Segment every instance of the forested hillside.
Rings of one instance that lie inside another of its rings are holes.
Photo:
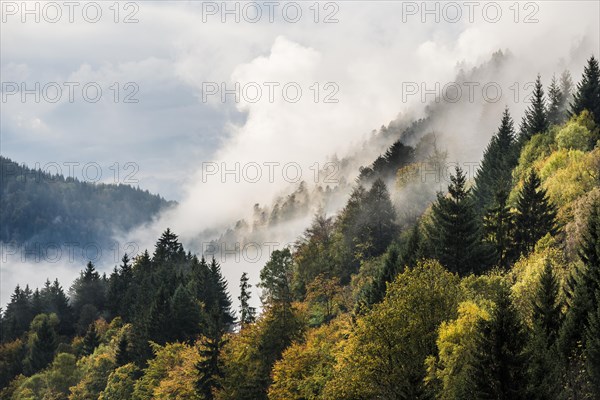
[[[107,184],[87,182],[37,169],[33,169],[7,158],[0,156],[0,206],[2,210],[0,217],[0,242],[21,244],[51,242],[61,246],[67,243],[79,243],[80,247],[88,243],[96,243],[101,246],[108,244],[115,231],[127,231],[140,224],[148,222],[159,212],[172,204],[161,197],[126,184]]]
[[[545,88],[539,75],[527,111],[518,124],[508,108],[497,117],[498,125],[473,180],[430,139],[427,146],[396,142],[371,166],[361,170],[343,209],[335,217],[318,214],[293,247],[274,251],[260,272],[262,311],[250,307],[251,284],[241,270],[239,299],[231,299],[218,262],[186,252],[176,234],[166,229],[151,252],[147,251],[131,260],[126,256],[109,277],[101,276],[90,262],[67,291],[57,280],[37,290],[17,286],[2,317],[2,343],[0,347],[0,382],[2,399],[217,399],[221,400],[388,399],[600,399],[600,67],[592,55],[572,93],[555,79]],[[432,190],[428,178],[443,182],[445,190],[434,195],[431,203],[416,206],[417,218],[402,218],[406,210],[390,197],[389,182],[415,193]]]

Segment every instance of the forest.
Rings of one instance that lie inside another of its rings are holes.
[[[0,155],[0,206],[3,211],[0,215],[0,242],[22,245],[29,244],[32,251],[36,248],[32,245],[52,242],[62,245],[66,243],[78,243],[80,247],[88,243],[96,243],[102,247],[108,247],[111,237],[115,232],[128,230],[150,220],[161,211],[174,204],[159,196],[126,184],[104,184],[61,175],[62,167],[55,163],[49,163],[43,168],[30,168]],[[58,169],[51,167],[57,165]]]
[[[293,247],[273,251],[260,273],[261,310],[251,307],[251,284],[246,273],[240,272],[240,297],[232,299],[218,261],[185,250],[176,233],[166,228],[152,249],[130,259],[126,254],[110,275],[100,274],[90,261],[70,287],[49,279],[43,287],[17,286],[1,316],[0,399],[137,399],[258,400],[489,399],[600,399],[600,69],[597,58],[591,55],[576,86],[554,76],[546,88],[538,74],[529,106],[517,127],[508,107],[498,118],[498,126],[472,179],[435,146],[428,153],[398,141],[371,166],[361,169],[344,208],[335,216],[317,214]],[[400,209],[391,201],[389,186],[417,185],[433,171],[448,175],[445,191],[439,192],[414,221],[399,223]],[[13,211],[3,214],[15,219]]]

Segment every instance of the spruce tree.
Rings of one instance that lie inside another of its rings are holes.
[[[600,400],[600,291],[596,291],[596,309],[588,315],[588,325],[585,330],[585,355],[587,375],[591,384],[593,393],[596,393],[596,398]]]
[[[524,183],[523,187],[519,194],[517,202],[517,210],[515,218],[515,240],[519,254],[526,254],[532,251],[537,241],[548,233],[552,234],[556,233],[556,210],[547,197],[547,193],[541,186],[541,182],[536,172],[532,169]]]
[[[200,312],[201,310],[199,305],[186,287],[180,284],[173,294],[171,301],[171,307],[170,322],[174,328],[172,340],[192,342],[200,332],[201,316]]]
[[[6,342],[15,339],[26,332],[34,316],[32,311],[31,300],[32,294],[28,286],[23,290],[19,285],[17,285],[5,310],[2,322],[2,342]]]
[[[582,79],[577,86],[577,90],[574,94],[570,110],[570,115],[578,115],[586,108],[593,116],[594,120],[597,124],[600,123],[600,70],[598,60],[592,55],[588,61],[583,73]]]
[[[255,321],[256,308],[250,306],[249,301],[251,297],[250,290],[252,286],[249,282],[249,279],[245,271],[240,278],[240,296],[237,298],[240,302],[240,325],[242,328],[247,325]]]
[[[168,227],[156,243],[153,261],[157,263],[179,262],[185,259],[185,253],[181,244],[178,240],[178,236],[171,231]]]
[[[129,345],[129,341],[126,334],[122,334],[118,342],[117,347],[115,358],[115,362],[118,367],[122,366],[132,361],[130,356]]]
[[[539,73],[534,86],[534,90],[532,94],[531,104],[526,111],[521,123],[519,140],[521,144],[528,140],[535,134],[546,132],[549,128],[549,124],[546,107],[543,87]]]
[[[39,371],[47,366],[52,362],[57,345],[57,337],[54,328],[51,324],[47,315],[41,314],[36,320],[41,317],[41,320],[38,326],[34,328],[30,340],[28,353],[24,361],[25,367],[28,374],[32,374]]]
[[[473,390],[477,399],[512,400],[527,399],[526,380],[526,360],[524,354],[526,339],[521,322],[510,298],[510,288],[503,287],[497,297],[494,308],[491,314],[490,320],[481,319],[478,324],[476,346],[473,354],[472,375]]]
[[[569,70],[564,70],[560,77],[560,82],[561,100],[559,109],[560,113],[563,117],[563,123],[569,113],[568,111],[572,96],[573,84]]]
[[[436,202],[432,205],[431,222],[427,225],[428,239],[435,257],[452,272],[456,272],[463,275],[482,270],[489,261],[481,245],[481,234],[473,199],[470,194],[470,190],[466,188],[466,177],[461,168],[456,166],[455,175],[451,176],[451,182],[448,188],[449,193],[448,197],[438,192]]]
[[[93,353],[96,347],[100,344],[100,340],[99,336],[97,332],[95,323],[91,323],[89,326],[83,339],[83,344],[82,351],[83,355],[89,355]]]
[[[583,263],[582,267],[576,271],[569,283],[567,293],[568,307],[564,322],[561,327],[559,341],[561,352],[565,357],[570,357],[578,348],[578,344],[583,342],[583,334],[588,324],[591,314],[596,311],[600,299],[595,296],[600,289],[600,205],[597,201],[592,207],[588,219],[587,230],[580,248],[579,255]]]
[[[364,255],[369,257],[376,256],[383,254],[396,235],[398,228],[395,222],[396,213],[392,203],[386,186],[382,179],[376,179],[366,196],[364,209],[366,224],[362,227],[370,245]]]
[[[553,125],[557,125],[563,122],[563,117],[561,108],[563,99],[563,95],[560,88],[555,75],[553,75],[551,82],[548,88],[548,120],[549,124]]]
[[[494,202],[494,195],[499,190],[506,190],[510,187],[512,178],[511,175],[512,169],[516,166],[518,159],[513,122],[507,107],[504,111],[501,122],[497,132],[490,141],[484,153],[480,167],[475,178],[475,185],[473,191],[474,196],[477,202],[477,206],[482,215]]]
[[[495,202],[493,206],[489,208],[484,217],[483,223],[484,237],[485,241],[490,244],[494,255],[495,265],[506,268],[513,262],[515,257],[514,246],[514,218],[508,205],[508,194],[505,188],[500,188],[495,195]]]
[[[529,360],[528,364],[529,390],[531,398],[541,400],[553,398],[557,398],[560,392],[560,377],[559,360],[556,342],[561,321],[561,305],[558,300],[559,294],[559,284],[549,261],[547,261],[540,277],[539,284],[533,303],[533,327],[528,347]]]
[[[533,305],[533,322],[537,325],[548,340],[550,345],[556,341],[561,322],[561,305],[558,300],[559,296],[559,284],[550,262],[546,261],[544,268],[540,277],[539,285]]]
[[[213,334],[206,337],[202,338],[199,349],[200,360],[196,365],[198,372],[198,379],[196,385],[196,391],[203,399],[210,400],[214,399],[214,391],[220,388],[219,379],[222,375],[222,371],[220,357],[220,353],[224,342],[221,335]]]

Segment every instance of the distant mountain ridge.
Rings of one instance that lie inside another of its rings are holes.
[[[39,169],[33,169],[0,155],[0,242],[30,246],[35,252],[35,245],[51,243],[62,246],[66,243],[75,243],[82,246],[89,242],[102,246],[109,243],[114,232],[126,231],[138,225],[148,222],[161,211],[176,204],[155,194],[124,184],[92,183],[61,175],[54,175]]]

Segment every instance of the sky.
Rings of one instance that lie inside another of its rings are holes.
[[[0,153],[14,160],[44,169],[59,166],[62,173],[82,180],[132,184],[179,202],[179,206],[149,225],[119,237],[149,247],[168,225],[186,241],[207,229],[224,227],[244,216],[255,202],[266,203],[300,177],[311,180],[315,164],[321,165],[333,154],[342,155],[367,138],[370,132],[400,116],[421,117],[426,106],[444,86],[453,82],[460,68],[469,69],[489,60],[494,51],[510,52],[515,60],[509,73],[492,80],[503,90],[496,104],[520,115],[526,106],[527,85],[539,71],[546,85],[552,75],[568,68],[577,82],[585,59],[600,52],[600,2],[591,1],[482,2],[323,1],[319,2],[211,2],[189,1],[74,2],[72,7],[61,1],[1,1],[0,70],[1,78]],[[17,282],[39,285],[54,273],[67,287],[74,277],[74,268],[62,260],[49,266],[2,262],[0,301],[3,305]],[[477,159],[500,116],[491,115],[481,140],[474,139],[472,125],[456,130],[453,142],[447,144],[453,158]],[[223,268],[232,288],[241,273],[239,268]],[[477,82],[474,102],[486,102],[482,87],[491,82]],[[282,242],[292,239],[302,228],[297,226],[278,239]],[[254,264],[250,275],[256,277],[261,263]]]

